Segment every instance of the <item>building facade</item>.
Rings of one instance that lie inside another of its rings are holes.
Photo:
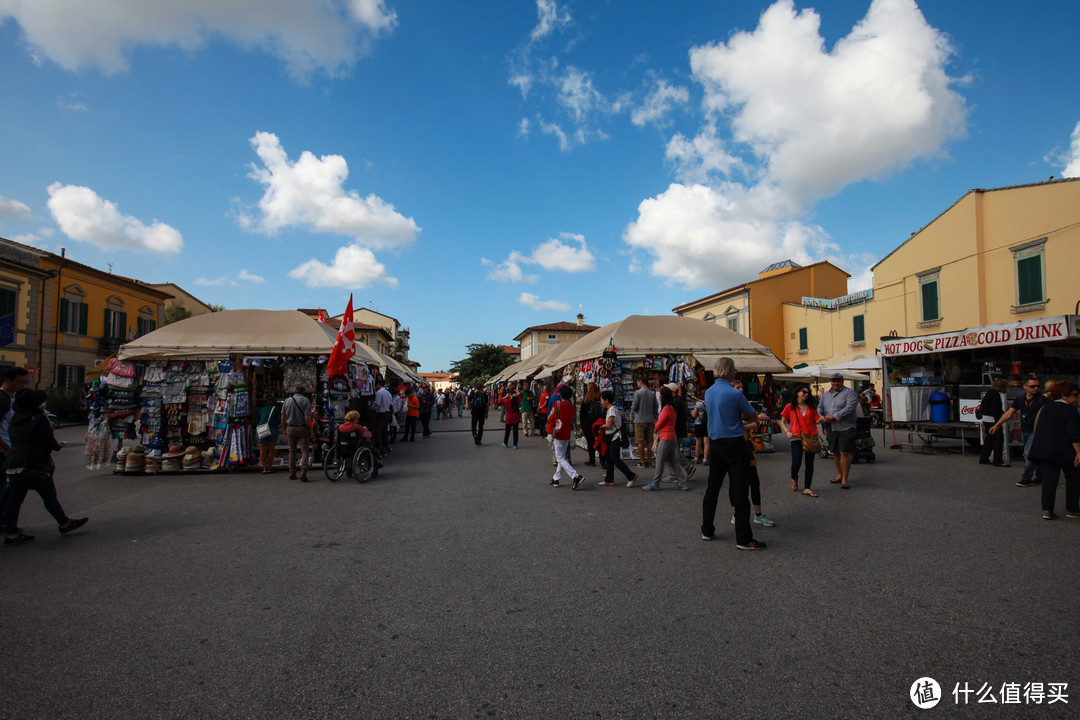
[[[698,318],[724,326],[770,348],[782,360],[791,335],[798,337],[798,329],[787,325],[784,309],[784,303],[801,302],[803,297],[837,297],[847,294],[848,273],[828,262],[820,262],[804,267],[788,259],[769,266],[760,272],[757,279],[673,308],[674,313],[681,316]]]
[[[520,355],[519,360],[523,361],[557,345],[574,342],[598,328],[598,326],[586,325],[584,321],[584,316],[579,312],[576,323],[566,322],[561,322],[529,327],[513,339],[519,343]]]
[[[822,363],[875,354],[886,337],[911,337],[1030,319],[1077,313],[1080,297],[1073,274],[1080,259],[1080,177],[1000,188],[971,190],[873,266],[873,289],[865,294],[830,300],[828,295],[783,305],[784,326],[792,329],[781,357],[789,364]]]

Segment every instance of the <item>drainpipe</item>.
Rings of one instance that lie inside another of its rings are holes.
[[[58,276],[58,272],[50,269],[41,280],[39,316],[39,328],[37,344],[37,351],[35,363],[37,370],[36,380],[40,382],[42,367],[43,355],[44,311],[44,307],[46,295],[47,281]]]
[[[56,316],[54,328],[54,338],[53,347],[54,355],[53,359],[54,369],[53,387],[56,388],[58,381],[58,347],[59,333],[60,311],[60,299],[62,270],[66,263],[61,263],[60,267],[57,271],[56,276]],[[66,258],[66,248],[61,248],[61,259]]]

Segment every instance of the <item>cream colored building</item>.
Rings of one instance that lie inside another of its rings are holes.
[[[402,327],[398,320],[369,308],[354,308],[353,315],[354,326],[364,325],[369,331],[380,327],[385,333],[372,332],[364,334],[370,337],[371,342],[364,340],[370,346],[387,355],[395,357],[404,363],[409,364],[410,332],[408,327]],[[337,327],[344,313],[331,317],[331,324]]]
[[[192,317],[213,312],[211,307],[175,284],[170,282],[165,283],[147,283],[150,287],[168,294],[173,297],[165,302],[165,309],[166,313],[172,305],[179,305],[189,312]]]
[[[790,337],[798,334],[798,327],[789,326],[784,310],[786,302],[799,302],[805,296],[818,297],[845,295],[849,274],[828,262],[820,262],[804,267],[787,259],[769,266],[760,272],[757,279],[673,308],[674,314],[710,321],[724,326],[770,348],[775,355],[791,365],[791,361],[783,357]]]
[[[790,330],[782,357],[788,364],[814,364],[876,354],[883,337],[912,337],[1016,321],[1076,313],[1080,297],[1075,277],[1080,263],[1080,177],[1016,186],[971,190],[875,265],[872,292],[849,303],[826,302],[784,303],[783,325]]]
[[[557,345],[576,341],[594,330],[599,326],[585,325],[583,316],[579,312],[576,323],[561,322],[529,327],[513,339],[519,342],[520,352],[519,360],[523,361]]]

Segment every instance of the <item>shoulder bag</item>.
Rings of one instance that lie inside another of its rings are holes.
[[[802,426],[802,417],[799,410],[798,405],[793,405],[793,410],[795,415],[799,422],[801,444],[804,452],[814,454],[821,452],[821,444],[819,435],[806,433]]]

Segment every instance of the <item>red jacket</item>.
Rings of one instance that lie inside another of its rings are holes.
[[[566,400],[561,399],[555,403],[547,421],[547,432],[554,435],[554,438],[558,440],[569,440],[571,436],[575,411],[573,403]],[[562,419],[562,427],[558,433],[554,432],[555,421]]]

